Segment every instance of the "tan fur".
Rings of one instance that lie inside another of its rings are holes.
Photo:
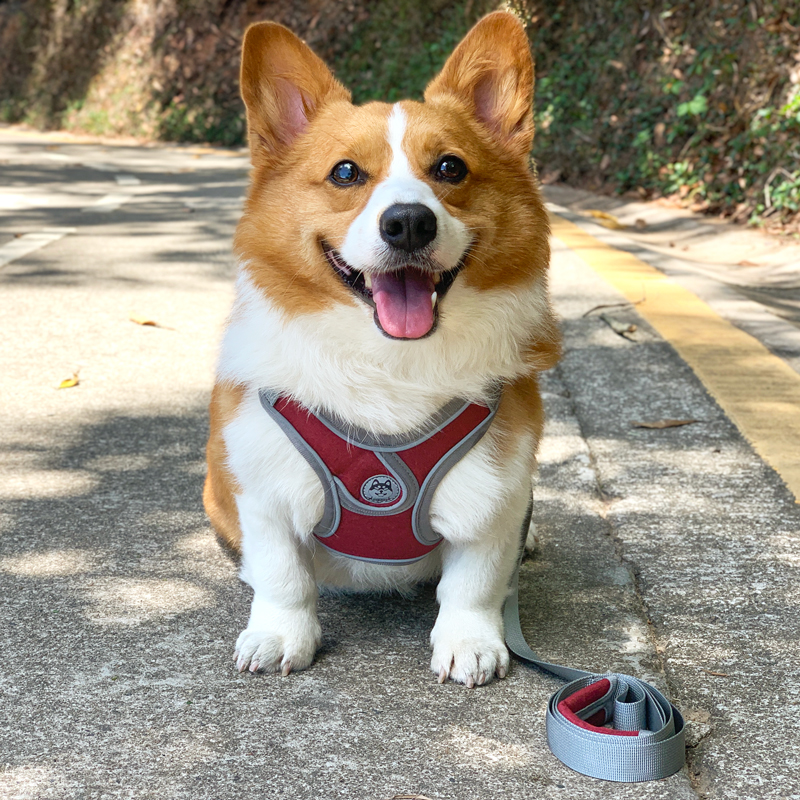
[[[531,473],[535,466],[535,449],[541,439],[544,423],[544,410],[538,387],[538,378],[535,373],[520,378],[504,387],[500,405],[493,424],[497,433],[497,450],[496,457],[501,460],[506,460],[517,449],[520,436],[530,434],[533,438],[534,445],[530,452],[530,467]]]
[[[391,154],[383,132],[392,106],[378,102],[353,108],[348,94],[318,57],[287,30],[272,23],[260,23],[248,29],[243,50],[241,85],[247,111],[254,170],[245,212],[233,245],[259,288],[288,316],[318,312],[335,303],[354,304],[358,302],[331,270],[320,250],[321,239],[337,248],[349,226],[367,202],[371,190],[386,174]],[[447,210],[478,234],[462,279],[479,290],[519,285],[546,271],[549,260],[547,217],[527,163],[533,135],[532,106],[533,74],[530,59],[519,56],[509,63],[509,53],[527,53],[528,44],[521,23],[508,13],[497,11],[470,32],[426,90],[424,104],[408,101],[401,104],[408,117],[407,148],[416,176],[430,180],[429,171],[446,142],[446,152],[462,157],[470,166],[470,175],[459,185],[431,183]],[[290,149],[286,137],[292,133],[280,129],[287,102],[287,75],[302,89],[305,124]],[[327,180],[332,165],[343,159],[353,159],[370,177],[364,186],[341,189]],[[475,118],[477,86],[488,115],[483,124]],[[509,39],[519,43],[520,49],[497,46]]]
[[[240,87],[247,110],[248,132],[254,165],[274,164],[281,160],[297,136],[305,131],[309,122],[324,103],[334,100],[350,101],[350,92],[337,81],[319,57],[290,31],[277,23],[265,22],[251,25],[245,34],[240,75]]]
[[[240,549],[241,533],[235,499],[235,494],[239,488],[234,477],[226,467],[227,453],[222,434],[225,425],[235,416],[244,394],[244,387],[217,383],[212,392],[210,407],[210,433],[207,445],[207,456],[208,470],[203,493],[204,506],[214,528],[223,540],[236,551]]]
[[[534,127],[532,109],[534,78],[527,37],[520,21],[508,12],[496,12],[487,16],[467,34],[447,61],[441,72],[426,89],[424,101],[429,102],[439,97],[450,96],[466,107],[472,116],[477,116],[492,135],[502,143],[503,149],[526,161],[532,144]]]
[[[349,93],[311,50],[287,30],[270,22],[249,27],[242,50],[241,89],[246,106],[253,170],[245,211],[234,240],[234,252],[257,288],[288,318],[316,313],[337,304],[356,305],[360,302],[334,273],[319,247],[322,240],[339,249],[349,228],[368,201],[372,189],[387,175],[392,155],[385,133],[392,106],[377,102],[354,108]],[[500,12],[490,15],[466,37],[425,91],[425,104],[409,101],[400,104],[408,119],[403,146],[415,176],[428,182],[447,211],[466,225],[475,238],[459,280],[480,291],[508,289],[546,280],[550,252],[548,218],[527,162],[533,136],[532,96],[533,75],[524,28],[511,14]],[[543,312],[540,328],[524,348],[532,373],[506,386],[496,423],[501,432],[500,456],[510,453],[516,438],[528,431],[538,443],[544,420],[535,371],[551,368],[560,356],[560,337],[553,316]],[[227,468],[222,429],[235,414],[244,390],[241,386],[216,385],[211,402],[211,433],[207,449],[209,469],[203,499],[213,525],[228,544],[238,549],[241,534],[234,495],[238,488]],[[467,178],[457,185],[433,181],[429,172],[444,152],[461,157],[470,167]],[[368,178],[364,186],[337,187],[328,179],[332,166],[342,160],[354,160]]]
[[[513,286],[529,282],[536,276],[545,274],[549,261],[549,227],[546,213],[526,160],[511,158],[453,97],[428,91],[426,104],[407,102],[401,104],[408,117],[407,147],[412,166],[419,177],[425,177],[432,162],[441,154],[445,141],[447,151],[464,159],[470,166],[470,174],[460,184],[432,183],[437,196],[451,214],[462,220],[477,235],[462,277],[468,285],[481,290]]]
[[[277,171],[264,164],[254,166],[251,187],[244,214],[234,239],[234,250],[239,258],[248,262],[248,270],[254,282],[277,306],[290,316],[320,311],[334,303],[356,304],[357,300],[330,268],[320,249],[320,241],[324,239],[335,248],[340,246],[349,226],[367,202],[372,186],[385,177],[390,162],[390,149],[385,137],[386,122],[391,106],[375,103],[357,108],[340,101],[334,101],[319,112],[308,135],[301,138]],[[331,166],[344,159],[353,159],[371,178],[366,185],[341,189],[327,180]]]

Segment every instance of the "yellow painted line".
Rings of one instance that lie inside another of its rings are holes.
[[[636,310],[672,345],[693,370],[720,406],[758,453],[781,477],[800,504],[800,375],[757,340],[725,320],[700,299],[651,266],[627,252],[618,250],[598,240],[571,222],[551,214],[551,233],[636,306]]]

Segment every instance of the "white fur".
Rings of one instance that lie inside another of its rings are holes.
[[[406,115],[399,105],[395,105],[389,117],[387,137],[392,151],[392,159],[387,177],[374,189],[366,206],[350,227],[340,251],[343,258],[350,265],[361,271],[373,270],[390,249],[380,236],[379,220],[385,210],[396,203],[419,203],[427,206],[435,214],[437,222],[437,235],[432,243],[433,257],[445,271],[451,269],[458,264],[470,242],[470,235],[464,224],[447,212],[429,185],[415,176],[402,145],[407,123]]]
[[[392,341],[378,332],[367,304],[337,305],[323,312],[290,318],[283,316],[251,282],[245,262],[241,267],[235,303],[222,345],[217,380],[245,385],[247,390],[236,416],[224,429],[229,467],[242,491],[237,498],[242,535],[242,578],[254,588],[254,598],[249,624],[238,640],[236,654],[240,670],[298,670],[310,665],[321,634],[316,616],[316,584],[340,588],[401,590],[444,571],[437,595],[442,608],[432,634],[432,670],[472,686],[505,674],[509,658],[503,644],[500,612],[517,551],[519,527],[530,493],[530,452],[536,443],[523,436],[503,461],[497,457],[497,434],[494,427],[446,476],[432,498],[431,523],[446,541],[423,560],[404,566],[387,566],[347,559],[316,545],[310,533],[323,514],[324,496],[318,478],[278,426],[261,408],[256,391],[263,386],[291,396],[308,408],[331,412],[355,425],[380,433],[412,432],[455,395],[481,401],[494,381],[512,379],[529,370],[520,347],[547,316],[546,286],[541,282],[515,290],[477,291],[457,280],[442,304],[439,327],[432,337],[413,341]],[[401,144],[405,116],[395,107],[387,133],[394,152],[390,177],[374,191],[397,201],[401,184],[422,194],[429,187],[409,175]],[[352,254],[343,253],[350,264],[359,264]]]

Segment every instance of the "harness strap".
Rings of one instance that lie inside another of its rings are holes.
[[[682,716],[663,694],[652,686],[634,677],[616,673],[598,674],[542,661],[531,649],[522,633],[519,612],[519,563],[514,574],[504,610],[505,640],[508,647],[517,657],[569,682],[550,697],[546,715],[546,727],[549,746],[554,755],[570,768],[585,775],[610,781],[633,782],[662,779],[680,770],[685,763],[685,730]],[[527,534],[530,510],[523,528],[523,537]],[[612,723],[612,728],[600,727],[608,722]]]

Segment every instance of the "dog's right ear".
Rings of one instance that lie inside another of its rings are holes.
[[[247,111],[248,132],[253,163],[274,161],[306,130],[310,122],[324,104],[332,100],[350,101],[350,93],[337,81],[324,63],[310,48],[288,29],[276,23],[262,22],[249,26],[244,37],[240,77],[240,89]]]
[[[495,11],[482,19],[471,29],[447,60],[439,75],[431,81],[425,91],[425,101],[432,101],[444,97],[453,99],[465,105],[491,137],[505,148],[527,162],[533,138],[534,127],[532,110],[534,69],[528,39],[521,21],[512,13],[505,11]]]

